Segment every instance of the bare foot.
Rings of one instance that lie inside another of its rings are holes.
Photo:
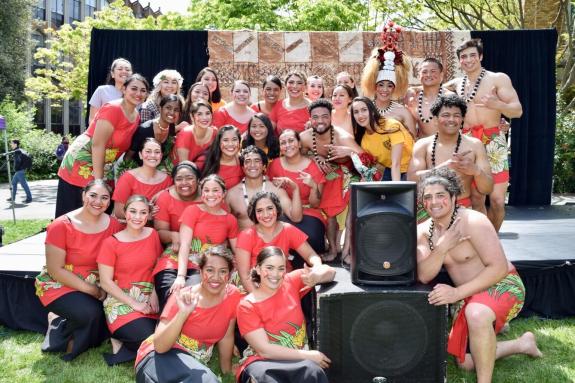
[[[119,351],[122,346],[122,342],[117,339],[113,338],[110,338],[112,346],[112,353],[115,354]]]
[[[326,253],[322,254],[321,259],[322,257],[323,262],[330,262],[334,261],[337,257],[338,256],[337,251],[335,248],[330,247],[329,251]]]
[[[535,336],[532,332],[526,332],[518,338],[520,344],[521,352],[534,358],[538,358],[543,357],[542,352],[538,349]]]

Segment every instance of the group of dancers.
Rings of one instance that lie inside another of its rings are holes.
[[[163,70],[155,76],[151,93],[146,79],[132,72],[132,65],[121,57],[112,63],[108,84],[98,87],[90,101],[90,127],[70,144],[60,166],[55,220],[47,227],[46,266],[36,280],[37,294],[50,313],[49,328],[41,350],[63,352],[62,359],[69,360],[110,337],[113,352],[103,356],[109,365],[135,360],[137,382],[219,381],[207,365],[216,344],[222,373],[235,372],[239,382],[327,382],[328,355],[306,348],[308,327],[300,299],[315,285],[332,280],[336,271],[325,263],[340,257],[344,265],[350,262],[349,183],[361,180],[422,181],[418,234],[418,278],[429,283],[444,264],[457,287],[438,285],[429,296],[431,305],[465,300],[456,340],[450,336],[449,346],[464,368],[476,368],[479,382],[490,381],[495,358],[519,352],[540,356],[532,333],[526,333],[501,351],[496,344],[494,327],[498,331],[520,311],[525,290],[519,277],[503,253],[496,234],[503,220],[498,199],[508,183],[507,150],[502,154],[506,124],[500,122],[501,116],[520,117],[522,109],[508,76],[481,68],[482,46],[478,40],[467,41],[457,52],[465,76],[444,85],[442,63],[429,57],[420,66],[421,87],[407,89],[408,58],[395,45],[399,31],[392,23],[383,34],[391,43],[373,51],[362,76],[360,97],[354,79],[346,71],[339,74],[329,102],[322,78],[292,71],[282,80],[273,74],[262,80],[262,100],[251,104],[249,83],[239,79],[233,83],[230,102],[224,103],[216,71],[204,67],[184,98],[181,93],[183,78],[176,70]],[[503,283],[509,285],[498,294],[484,293]],[[232,364],[232,354],[242,351],[239,367]],[[485,195],[490,197],[490,211],[485,211]],[[121,156],[125,166],[114,165]]]

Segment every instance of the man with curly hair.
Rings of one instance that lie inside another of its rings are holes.
[[[528,332],[513,340],[497,342],[496,335],[504,325],[518,314],[524,304],[525,288],[515,268],[506,258],[494,227],[485,215],[470,209],[461,209],[456,200],[462,189],[461,182],[455,171],[443,166],[428,172],[420,184],[419,190],[425,209],[432,219],[418,225],[417,248],[417,267],[418,279],[424,283],[430,283],[444,266],[455,286],[436,284],[428,297],[429,303],[435,305],[453,304],[462,300],[462,305],[455,317],[448,341],[448,352],[456,357],[460,367],[469,370],[475,369],[478,383],[491,382],[495,360],[514,354],[525,354],[535,358],[543,356],[537,347],[534,333]]]
[[[467,106],[463,99],[454,94],[439,95],[429,110],[437,121],[437,132],[433,135],[418,140],[414,145],[412,158],[408,170],[407,179],[413,181],[417,181],[433,169],[444,167],[448,167],[456,171],[463,184],[463,190],[458,196],[460,205],[471,207],[470,191],[473,183],[478,191],[484,194],[489,194],[493,189],[493,181],[491,175],[491,171],[484,146],[479,140],[462,134],[461,129],[467,110]]]

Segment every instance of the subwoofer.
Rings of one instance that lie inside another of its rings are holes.
[[[351,262],[352,283],[368,285],[409,285],[415,282],[416,274],[416,182],[358,182],[351,184],[351,249],[352,253]]]
[[[322,286],[318,293],[317,331],[318,349],[328,356],[333,363],[327,371],[330,383],[407,383],[444,382],[446,377],[447,306],[433,306],[428,303],[427,296],[432,288],[422,285],[416,285],[409,287],[392,287],[384,289],[380,287],[352,285],[348,270],[337,269],[336,281],[330,285]]]

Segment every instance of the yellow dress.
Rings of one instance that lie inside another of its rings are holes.
[[[404,126],[399,121],[389,118],[385,118],[383,126],[380,125],[378,131],[374,133],[370,133],[366,132],[362,139],[361,144],[362,149],[374,156],[381,165],[387,168],[392,168],[392,161],[391,150],[393,145],[399,144],[403,144],[400,166],[401,173],[406,173],[411,159],[414,143],[414,139]]]

